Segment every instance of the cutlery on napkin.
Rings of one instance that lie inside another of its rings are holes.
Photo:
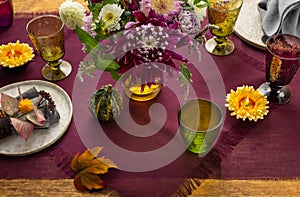
[[[260,14],[262,21],[262,29],[266,36],[271,36],[280,33],[291,34],[300,37],[300,0],[261,0],[258,4],[258,10]]]

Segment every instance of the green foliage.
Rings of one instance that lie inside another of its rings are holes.
[[[206,7],[209,1],[210,0],[194,0],[193,3],[194,6],[195,4],[198,8],[202,8]],[[194,8],[190,6],[189,7],[188,0],[183,0],[185,5],[187,5],[183,7],[185,8],[183,9],[192,11]]]
[[[84,73],[88,76],[92,78],[93,78],[93,76],[92,72],[96,71],[96,69],[95,65],[90,62],[89,63],[88,61],[86,65],[82,60],[80,63],[78,75],[81,79],[82,80],[83,80],[81,74]]]
[[[87,47],[87,51],[85,52],[89,52],[90,51],[99,44],[98,41],[85,31],[80,28],[81,27],[76,26],[76,33],[81,42]]]
[[[191,81],[192,83],[191,77],[192,75],[189,70],[187,66],[183,63],[180,67],[180,73],[179,80],[183,81],[182,82],[180,85],[180,87],[185,87],[185,97],[186,99],[189,93],[190,85]]]
[[[101,70],[104,71],[109,72],[114,80],[119,80],[121,76],[119,73],[119,69],[120,65],[115,61],[111,59],[99,59],[99,55],[98,57],[94,56],[93,59],[93,63],[89,62],[86,62],[86,63],[82,61],[80,64],[79,72],[78,73],[78,77],[83,81],[82,75],[85,74],[89,77],[93,78],[93,74],[91,74],[97,70]],[[92,54],[92,53],[93,52],[89,53]]]

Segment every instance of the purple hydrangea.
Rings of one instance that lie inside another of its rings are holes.
[[[180,25],[179,25],[182,32],[187,34],[193,37],[199,33],[201,27],[201,23],[198,17],[194,12],[189,12],[191,11],[183,10],[185,11],[181,11],[178,16],[178,20]]]

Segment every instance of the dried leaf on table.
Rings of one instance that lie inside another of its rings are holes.
[[[96,148],[88,149],[83,153],[81,155],[78,153],[75,155],[71,162],[71,169],[76,172],[76,175],[74,179],[74,184],[75,188],[81,191],[85,191],[87,188],[88,190],[95,189],[100,189],[105,187],[105,183],[100,179],[99,174],[103,174],[107,172],[109,168],[118,168],[116,164],[112,161],[110,159],[103,157],[105,156],[99,157],[98,156],[99,154],[103,148],[101,147],[94,147]]]
[[[96,189],[101,189],[105,187],[105,185],[104,181],[101,180],[98,175],[92,174],[85,174],[79,173],[81,174],[76,175],[74,179],[74,185],[77,190],[84,191],[87,189],[89,190]]]

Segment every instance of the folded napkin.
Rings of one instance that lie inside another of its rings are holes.
[[[258,4],[258,10],[260,14],[262,21],[262,28],[266,36],[271,36],[275,34],[282,33],[291,34],[300,37],[300,0],[261,0]]]

